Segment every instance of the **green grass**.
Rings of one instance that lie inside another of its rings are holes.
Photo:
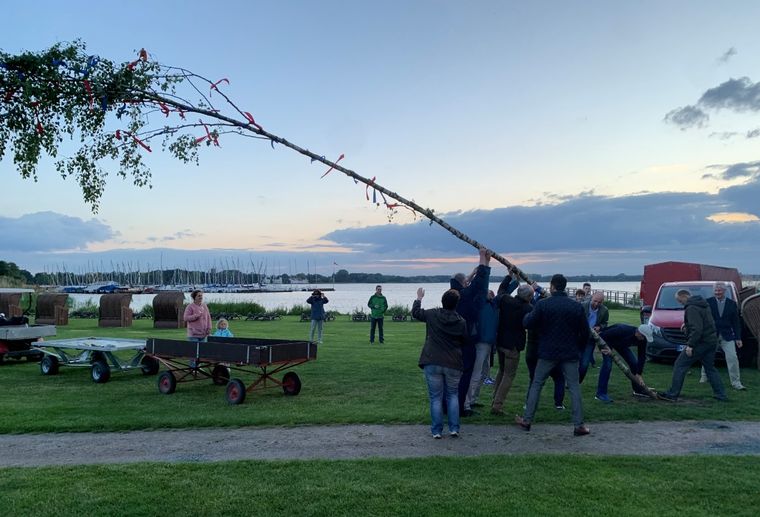
[[[174,515],[367,515],[517,515],[521,516],[544,515],[582,516],[591,515],[671,516],[756,515],[760,469],[756,468],[756,457],[681,457],[663,458],[539,456],[492,456],[475,458],[438,458],[385,460],[257,462],[235,462],[196,464],[148,464],[70,467],[0,469],[0,507],[5,515],[153,515],[167,513]]]
[[[112,431],[140,429],[359,423],[427,423],[429,418],[425,384],[417,362],[424,337],[424,325],[416,322],[386,322],[386,344],[370,346],[368,342],[369,323],[350,322],[347,316],[340,316],[337,321],[325,323],[325,344],[319,348],[318,360],[295,368],[302,380],[303,388],[298,397],[285,397],[278,388],[250,393],[243,405],[229,406],[224,399],[224,390],[208,381],[179,384],[175,394],[169,396],[158,393],[155,377],[145,377],[138,371],[114,373],[107,384],[95,384],[90,380],[88,368],[63,368],[58,376],[42,376],[37,365],[24,362],[0,366],[0,391],[3,395],[0,433],[75,431]],[[609,390],[615,404],[605,405],[593,400],[598,373],[594,368],[583,385],[586,422],[613,421],[704,419],[760,420],[760,400],[755,394],[760,385],[760,372],[753,369],[742,370],[743,381],[750,389],[746,392],[730,392],[731,402],[724,405],[713,401],[709,387],[697,383],[698,370],[693,370],[682,392],[687,401],[672,404],[631,398],[628,380],[618,371],[613,371]],[[96,320],[71,320],[71,325],[59,328],[58,338],[95,335],[130,338],[154,336],[182,338],[185,330],[153,330],[151,320],[137,320],[133,327],[125,329],[98,329]],[[231,322],[232,331],[238,336],[302,339],[307,337],[309,324],[298,322],[296,317],[285,317],[282,321]],[[527,387],[527,370],[522,363],[505,407],[506,417],[495,417],[485,411],[464,423],[503,423],[521,411]],[[551,409],[551,384],[550,380],[544,390],[536,422],[568,423],[570,418],[569,411],[562,412]],[[662,389],[670,386],[671,365],[647,364],[644,377],[651,386]],[[611,322],[637,322],[636,311],[612,311]],[[484,386],[480,400],[489,401],[492,388]],[[254,378],[242,376],[247,383]],[[725,367],[720,372],[726,378]]]

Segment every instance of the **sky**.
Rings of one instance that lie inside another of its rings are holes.
[[[135,59],[137,50],[145,47],[152,59],[230,83],[219,86],[267,130],[333,160],[344,154],[341,164],[414,201],[530,273],[641,274],[646,263],[677,260],[737,267],[744,273],[760,274],[760,41],[754,36],[760,7],[758,2],[656,1],[621,2],[399,1],[253,1],[214,3],[191,1],[109,3],[28,1],[4,5],[1,51],[44,50],[55,43],[82,39],[90,52],[121,63]],[[365,189],[337,171],[320,178],[327,168],[283,147],[226,135],[217,147],[202,148],[199,165],[186,165],[156,151],[145,157],[153,173],[150,190],[111,175],[96,215],[84,202],[76,182],[59,178],[49,159],[41,160],[37,182],[21,179],[8,152],[1,161],[0,257],[31,271],[110,270],[112,262],[140,269],[265,264],[268,273],[331,272],[335,269],[407,275],[451,273],[472,268],[478,252],[441,228],[402,210],[389,221],[387,210],[366,200]]]

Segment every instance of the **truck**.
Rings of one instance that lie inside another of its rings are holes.
[[[653,331],[653,342],[647,344],[646,354],[651,360],[674,360],[684,348],[686,343],[686,336],[682,329],[684,321],[684,308],[675,299],[675,293],[682,289],[686,289],[693,295],[699,295],[706,299],[713,296],[716,282],[721,281],[727,286],[726,297],[736,301],[737,305],[741,308],[740,292],[742,291],[733,280],[716,279],[718,280],[702,280],[665,282],[660,285],[652,304],[642,307],[642,314],[646,311],[651,312],[648,321]],[[758,341],[743,322],[743,329],[741,338],[744,346],[736,351],[741,366],[748,366],[755,363],[758,350]],[[716,354],[716,360],[725,360],[723,351],[719,348]]]

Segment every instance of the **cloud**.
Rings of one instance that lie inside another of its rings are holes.
[[[760,127],[756,129],[747,131],[746,136],[747,139],[755,138],[759,136],[760,136]]]
[[[664,120],[677,126],[683,130],[694,127],[703,127],[707,124],[709,117],[705,110],[716,110],[725,109],[739,113],[760,111],[760,83],[753,83],[747,76],[736,79],[732,78],[704,92],[695,105],[690,105],[672,110],[665,116]]]
[[[549,265],[547,257],[560,252],[569,254],[562,262],[583,264],[573,256],[584,257],[590,271],[597,271],[601,263],[622,263],[620,255],[640,253],[638,260],[641,265],[647,257],[671,257],[684,255],[719,264],[727,262],[718,249],[748,246],[756,257],[760,250],[760,222],[756,219],[760,214],[760,180],[756,175],[747,183],[722,189],[717,194],[679,192],[649,193],[619,197],[580,195],[549,205],[503,207],[491,210],[473,210],[445,219],[448,223],[473,239],[495,250],[503,250],[507,257],[528,254],[544,257],[541,263]],[[405,225],[387,225],[337,230],[323,237],[346,247],[370,244],[364,251],[369,255],[394,260],[432,257],[458,257],[465,253],[472,253],[472,249],[441,228],[424,221]],[[726,176],[739,177],[755,174],[760,162],[713,166]],[[743,224],[729,224],[726,214],[742,214]],[[749,266],[753,260],[751,254],[743,258]],[[734,264],[737,257],[732,255],[729,262]]]
[[[664,120],[677,126],[682,130],[685,130],[694,127],[704,127],[709,120],[709,116],[702,110],[695,106],[686,106],[684,107],[675,109],[666,114]]]
[[[45,252],[69,250],[79,250],[86,248],[88,244],[107,241],[120,235],[106,224],[96,219],[85,220],[53,212],[47,211],[28,214],[16,218],[8,217],[0,217],[0,248],[5,252],[13,251],[28,252]]]
[[[200,237],[204,235],[201,233],[197,233],[193,232],[189,229],[186,229],[179,231],[172,234],[160,237],[152,236],[147,237],[146,241],[153,243],[166,242],[181,240],[187,238],[191,238]]]
[[[737,132],[731,132],[725,131],[723,132],[714,132],[710,133],[709,137],[718,139],[723,140],[728,140],[740,134]]]
[[[704,178],[709,177],[726,180],[732,180],[738,178],[748,178],[757,176],[760,171],[760,161],[756,161],[754,162],[743,162],[727,165],[709,165],[707,169],[717,169],[721,171],[717,174],[707,174],[702,177]]]
[[[732,46],[721,55],[717,60],[720,63],[726,63],[734,56],[738,53],[735,47]]]

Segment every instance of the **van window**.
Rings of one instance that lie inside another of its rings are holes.
[[[681,310],[683,307],[675,300],[675,294],[682,289],[687,289],[693,295],[699,295],[706,299],[714,296],[714,285],[701,285],[697,286],[684,285],[680,286],[662,286],[656,305],[656,309],[673,310]],[[733,295],[732,291],[729,287],[726,291],[726,298],[733,299]]]

